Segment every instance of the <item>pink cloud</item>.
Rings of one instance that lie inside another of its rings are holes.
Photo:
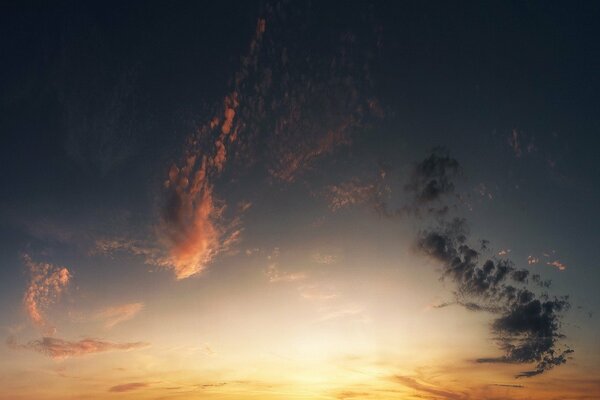
[[[18,344],[12,337],[7,340],[8,346],[14,349],[20,349],[31,350],[47,356],[53,359],[60,360],[72,357],[78,357],[91,354],[113,351],[126,351],[148,347],[149,343],[139,342],[117,343],[98,339],[88,338],[77,341],[70,341],[52,337],[44,337],[38,340],[34,340],[23,344]]]
[[[58,300],[63,292],[70,282],[72,275],[66,267],[60,267],[47,263],[42,263],[34,262],[28,254],[23,255],[23,261],[29,272],[29,280],[23,301],[26,310],[32,322],[39,328],[48,333],[53,334],[56,330],[46,319],[43,312],[52,304]]]
[[[563,263],[557,260],[554,261],[545,263],[548,264],[546,265],[552,266],[558,269],[558,270],[562,271],[566,270],[567,266]]]

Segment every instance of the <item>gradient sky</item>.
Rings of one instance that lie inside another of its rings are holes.
[[[451,399],[600,399],[600,269],[600,169],[598,165],[600,122],[600,36],[598,3],[538,2],[226,2],[102,2],[8,3],[0,14],[0,121],[3,188],[0,197],[0,399]]]

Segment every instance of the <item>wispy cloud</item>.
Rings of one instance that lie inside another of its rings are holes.
[[[480,253],[468,245],[468,229],[464,220],[456,219],[443,225],[438,229],[422,233],[417,244],[419,250],[442,264],[443,276],[456,284],[456,303],[462,305],[473,311],[486,311],[496,315],[492,325],[492,331],[499,339],[500,348],[505,352],[503,356],[477,359],[477,363],[513,363],[526,364],[535,363],[535,369],[520,373],[517,377],[527,377],[537,375],[558,365],[565,363],[569,354],[573,351],[560,345],[560,340],[564,337],[560,331],[561,312],[569,308],[568,298],[550,298],[543,293],[540,297],[524,286],[529,278],[529,271],[515,268],[509,259],[487,260],[480,264]]]
[[[106,308],[100,311],[95,315],[95,319],[104,321],[104,326],[109,329],[120,323],[131,319],[140,312],[143,308],[145,304],[137,302],[139,303],[130,303]]]
[[[330,285],[326,285],[317,283],[311,283],[313,284],[301,285],[298,289],[301,296],[305,299],[314,301],[318,301],[331,300],[339,297],[339,293],[335,288]]]
[[[285,272],[280,270],[279,263],[279,257],[280,255],[279,248],[275,248],[270,255],[266,256],[269,263],[265,272],[265,273],[270,283],[284,282],[288,282],[301,281],[306,279],[307,277],[306,273],[302,272]]]
[[[469,399],[468,395],[460,392],[452,391],[429,384],[423,383],[415,378],[407,376],[394,376],[392,380],[416,391],[420,397],[424,395],[428,398],[433,395],[435,399],[458,400]]]
[[[112,351],[126,351],[144,348],[150,345],[144,342],[135,342],[119,343],[101,340],[101,339],[88,338],[77,341],[70,341],[52,337],[45,337],[22,344],[17,343],[15,339],[11,337],[7,340],[7,344],[10,348],[17,349],[31,350],[42,354],[54,359],[59,360],[68,358]]]
[[[131,382],[133,383],[129,383],[117,385],[110,387],[108,391],[111,392],[116,392],[118,393],[127,392],[144,388],[149,386],[149,383],[143,382]]]
[[[55,329],[47,320],[44,315],[45,309],[59,299],[61,295],[70,282],[72,275],[66,267],[61,267],[46,263],[34,262],[29,255],[25,254],[22,259],[29,272],[29,280],[23,300],[25,308],[32,322],[46,333],[55,334]]]
[[[567,269],[567,266],[563,263],[557,260],[553,260],[555,261],[545,263],[548,265],[556,268],[561,271],[563,271]]]

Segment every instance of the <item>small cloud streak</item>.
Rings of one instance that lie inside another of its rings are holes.
[[[312,284],[308,285],[304,285],[299,287],[300,296],[308,300],[321,301],[334,299],[340,296],[337,291],[330,287],[324,285],[318,284]]]
[[[22,259],[29,272],[29,280],[23,301],[24,305],[29,317],[36,327],[49,334],[55,334],[55,328],[48,322],[43,314],[45,309],[58,300],[70,282],[72,275],[66,267],[60,267],[47,263],[42,263],[34,262],[29,255],[25,254]]]
[[[508,138],[508,144],[517,158],[521,157],[522,155],[522,150],[519,136],[519,132],[515,129],[513,129],[511,134]]]
[[[95,319],[101,320],[105,321],[105,328],[109,329],[120,323],[131,319],[143,309],[144,305],[143,303],[130,303],[106,308],[97,313]]]
[[[554,261],[545,263],[548,265],[556,268],[560,271],[562,271],[566,270],[567,266],[563,263],[557,260]]]
[[[114,351],[126,351],[144,348],[150,345],[144,342],[133,342],[119,343],[90,338],[83,339],[78,341],[71,341],[50,337],[42,337],[41,339],[30,341],[24,344],[18,344],[13,337],[9,337],[6,344],[13,349],[18,349],[31,350],[47,356],[56,360],[60,360],[72,357],[78,357],[86,355]]]
[[[109,392],[117,392],[115,393],[127,392],[144,388],[148,386],[149,386],[149,384],[144,382],[131,382],[133,383],[128,383],[114,386],[108,389]]]
[[[405,376],[394,376],[392,380],[414,390],[418,392],[420,396],[424,394],[427,395],[431,395],[435,398],[445,399],[450,400],[459,400],[466,399],[469,397],[463,393],[454,392],[434,386],[426,384],[420,382],[416,379],[411,377]]]

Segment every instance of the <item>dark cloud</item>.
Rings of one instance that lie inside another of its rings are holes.
[[[527,377],[536,375],[566,362],[567,356],[573,351],[559,344],[564,337],[560,331],[560,314],[569,308],[568,298],[550,298],[546,295],[539,296],[527,288],[529,272],[523,269],[517,269],[510,260],[505,259],[497,260],[489,259],[482,261],[479,252],[468,245],[468,228],[464,219],[455,219],[442,224],[438,230],[422,232],[417,242],[417,248],[423,253],[441,263],[443,277],[453,282],[456,286],[456,303],[472,311],[486,311],[496,315],[491,327],[498,340],[499,346],[504,352],[504,356],[489,358],[480,358],[476,362],[485,363],[516,363],[523,364],[536,363],[535,369],[520,373],[517,377]],[[535,283],[539,283],[539,276],[532,279]]]
[[[416,204],[422,206],[438,200],[444,195],[454,192],[455,187],[453,181],[454,177],[459,173],[459,165],[458,161],[450,157],[448,153],[444,148],[438,147],[426,158],[416,165],[406,186],[406,190],[413,194]]]

